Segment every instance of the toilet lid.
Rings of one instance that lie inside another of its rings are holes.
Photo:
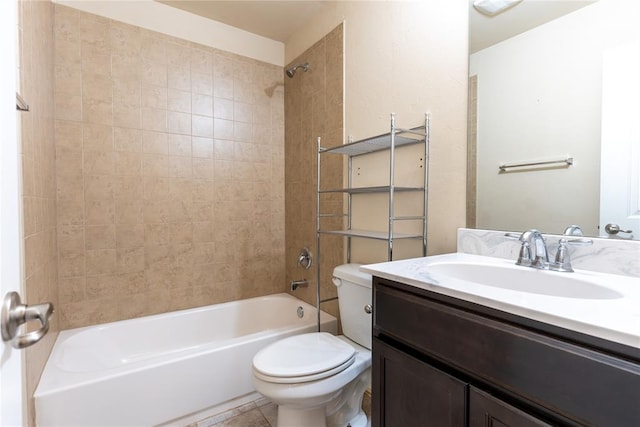
[[[279,341],[259,351],[254,358],[253,363],[254,371],[257,376],[269,380],[265,377],[282,382],[289,382],[294,379],[304,381],[319,379],[332,375],[345,369],[353,363],[356,349],[347,343],[328,333],[321,332],[296,335]]]

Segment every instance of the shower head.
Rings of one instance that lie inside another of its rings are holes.
[[[309,66],[308,62],[303,64],[294,66],[286,70],[286,73],[289,78],[292,78],[298,68],[302,68],[305,72],[307,72],[309,68]]]

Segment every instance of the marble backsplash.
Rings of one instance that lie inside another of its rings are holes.
[[[588,237],[593,240],[593,244],[588,246],[570,246],[569,251],[573,268],[578,269],[640,278],[640,241]],[[459,228],[457,238],[457,252],[511,259],[517,260],[520,245],[518,241],[505,238],[506,231],[486,230]],[[547,246],[550,259],[554,257],[557,250],[560,235],[543,234],[547,242]]]

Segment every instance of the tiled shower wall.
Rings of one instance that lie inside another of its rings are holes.
[[[58,230],[60,305],[59,313],[62,329],[99,323],[284,291],[284,104],[282,88],[282,68],[57,5],[55,9],[55,79]]]
[[[298,69],[293,78],[285,80],[286,140],[285,178],[286,196],[286,283],[295,280],[306,279],[310,282],[308,288],[299,288],[292,294],[314,305],[316,301],[316,277],[317,259],[320,258],[321,279],[321,299],[335,298],[337,292],[331,281],[333,267],[344,262],[343,238],[322,235],[320,255],[316,249],[317,137],[321,138],[323,148],[343,144],[343,25],[340,25],[324,37],[287,66],[309,62],[309,71]],[[321,181],[324,189],[335,189],[343,187],[343,157],[328,155],[321,159],[322,173]],[[322,212],[341,214],[343,205],[342,194],[323,196]],[[302,247],[308,247],[315,256],[313,268],[307,271],[295,264]],[[323,219],[322,227],[339,229],[343,226],[342,218],[334,219]],[[322,309],[337,316],[338,310],[336,300],[321,305]]]
[[[30,106],[30,111],[17,113],[18,120],[22,169],[23,228],[24,236],[24,281],[22,299],[27,304],[51,302],[58,308],[58,289],[56,235],[56,182],[55,171],[53,71],[53,6],[50,1],[31,1],[23,0],[18,2],[18,37],[19,41],[18,64],[18,90]],[[53,315],[49,332],[38,344],[26,349],[25,361],[26,369],[26,393],[29,425],[34,425],[34,408],[32,396],[58,332],[58,315]]]

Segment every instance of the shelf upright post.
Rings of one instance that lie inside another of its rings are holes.
[[[321,225],[320,196],[321,185],[320,181],[321,173],[320,175],[321,167],[321,137],[317,137],[317,185],[316,216],[316,252],[315,256],[316,260],[316,297],[317,319],[317,328],[318,332],[321,332],[320,328],[321,326],[321,306],[320,283],[321,277],[320,236]]]
[[[389,199],[389,208],[388,241],[388,261],[393,261],[393,250],[394,216],[394,177],[395,155],[395,138],[396,132],[395,117],[395,113],[391,113],[390,122],[390,158]]]
[[[347,202],[348,200],[347,209],[347,230],[352,230],[352,191],[351,193],[352,185],[352,157],[350,154],[348,157],[348,183]],[[346,253],[347,263],[351,263],[351,245],[352,241],[351,236],[347,236],[347,248]]]
[[[429,186],[428,188],[430,165],[429,157],[430,135],[430,116],[427,111],[425,114],[425,128],[424,157],[424,185],[423,200],[424,204],[423,209],[423,256],[427,256],[427,228],[428,206],[428,198]]]

